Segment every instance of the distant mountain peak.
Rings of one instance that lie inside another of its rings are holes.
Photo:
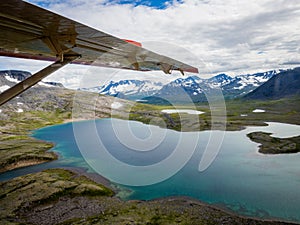
[[[230,76],[223,73],[221,74],[219,74],[209,79],[208,78],[208,82],[209,82],[211,87],[213,88],[217,87],[221,87],[231,82],[234,78],[233,78]]]
[[[129,80],[128,80],[111,81],[101,86],[98,86],[90,88],[81,88],[81,90],[84,90],[96,92],[104,95],[108,95],[112,96],[117,97],[134,100],[140,99],[146,96],[150,96],[157,92],[163,85],[161,82],[155,82],[148,80],[141,80],[131,79]]]
[[[300,67],[298,67],[298,68],[286,70],[287,71],[282,71],[275,76],[273,76],[266,82],[248,94],[243,98],[248,99],[277,99],[296,95],[300,95]]]
[[[11,86],[15,84],[13,83],[18,83],[26,79],[32,75],[30,72],[18,70],[2,70],[4,71],[0,71],[0,80],[1,80],[0,84]],[[55,82],[46,82],[42,81],[37,84],[50,87],[64,87],[61,83]]]
[[[211,78],[212,79],[234,79],[232,77],[224,73],[220,73],[222,74],[219,74]]]
[[[0,76],[4,77],[9,81],[14,82],[18,82],[22,81],[27,78],[31,76],[31,73],[26,71],[14,70],[2,70],[4,71],[0,71]]]
[[[187,79],[192,79],[196,81],[202,80],[201,79],[201,78],[195,75],[193,75],[186,78]]]

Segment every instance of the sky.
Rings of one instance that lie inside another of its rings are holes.
[[[193,65],[199,68],[199,76],[205,78],[221,73],[225,73],[232,76],[265,71],[282,68],[292,68],[300,66],[300,0],[294,0],[212,0],[191,0],[155,1],[141,0],[137,1],[125,0],[27,0],[30,2],[115,36],[126,39],[130,39],[141,42],[145,48],[164,54]],[[168,75],[156,72],[148,73],[125,71],[119,71],[108,69],[93,69],[80,66],[67,66],[46,79],[58,81],[69,87],[75,87],[82,78],[82,74],[97,75],[97,77],[93,76],[93,81],[90,85],[110,80],[127,79],[149,79],[166,81],[177,78],[180,74]],[[49,64],[44,62],[14,59],[0,57],[0,69],[21,69],[34,72]]]

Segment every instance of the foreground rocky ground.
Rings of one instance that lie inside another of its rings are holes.
[[[113,196],[113,191],[108,188],[72,171],[61,169],[52,169],[16,178],[9,181],[0,183],[0,224],[7,224],[99,224],[154,224],[195,224],[195,225],[208,224],[288,224],[281,222],[264,221],[253,219],[240,217],[189,198],[172,197],[150,201],[129,201],[125,202]]]

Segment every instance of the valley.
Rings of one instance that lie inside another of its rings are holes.
[[[55,84],[51,86],[39,85],[21,95],[0,108],[1,128],[1,158],[0,163],[2,172],[12,169],[56,159],[57,156],[45,151],[53,147],[53,143],[44,143],[34,139],[29,136],[32,130],[47,126],[74,120],[83,120],[110,117],[133,120],[151,124],[179,131],[189,132],[216,129],[234,131],[243,129],[247,126],[266,126],[265,122],[277,122],[295,124],[300,124],[300,97],[297,96],[272,100],[245,100],[240,98],[225,101],[225,106],[221,103],[215,102],[211,105],[206,102],[188,103],[177,105],[161,105],[145,104],[97,94],[85,91],[75,91],[64,88],[60,85]],[[5,76],[0,76],[1,87],[13,85],[14,81],[24,79],[28,74],[21,71],[15,71],[10,74],[10,78],[6,80]],[[173,109],[179,110],[183,109],[198,110],[202,112],[200,115],[183,113],[166,113],[162,110]],[[262,110],[262,112],[255,112],[256,109]],[[117,104],[118,108],[114,108]]]

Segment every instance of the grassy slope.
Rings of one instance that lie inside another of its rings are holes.
[[[177,130],[188,131],[207,130],[212,128],[212,115],[216,115],[214,118],[216,122],[221,121],[226,123],[226,130],[240,130],[249,125],[267,125],[263,122],[278,122],[296,124],[300,124],[300,97],[293,98],[268,101],[252,101],[234,100],[226,101],[226,106],[225,113],[220,112],[218,118],[218,108],[212,108],[207,104],[203,103],[190,106],[189,105],[181,106],[160,106],[141,104],[135,104],[131,109],[130,119],[140,121],[146,123],[152,122],[152,124],[155,124],[155,120],[159,121],[156,125],[161,126],[162,119],[168,128]],[[172,109],[174,108],[179,109],[183,108],[188,109],[196,109],[205,112],[205,113],[198,116],[186,114],[168,114],[160,112],[163,109]],[[266,113],[257,113],[251,112],[255,109],[264,109]],[[244,114],[248,116],[240,116]],[[197,119],[200,121],[196,123]],[[218,106],[217,102],[215,105]]]
[[[286,99],[263,101],[248,101],[238,100],[230,101],[226,103],[227,111],[227,119],[229,127],[233,125],[241,126],[250,125],[261,124],[264,122],[278,122],[285,123],[296,124],[300,125],[300,97],[295,97]],[[251,112],[255,109],[262,109],[266,111],[265,113],[255,113]],[[246,114],[249,116],[243,117],[239,116],[242,114]]]
[[[64,113],[41,111],[29,111],[22,113],[10,113],[10,116],[0,122],[0,172],[4,172],[8,170],[25,166],[33,164],[36,164],[56,159],[57,157],[54,153],[46,151],[53,147],[53,144],[42,141],[37,140],[29,136],[32,130],[46,126],[61,123],[65,119],[70,117],[70,113]]]

